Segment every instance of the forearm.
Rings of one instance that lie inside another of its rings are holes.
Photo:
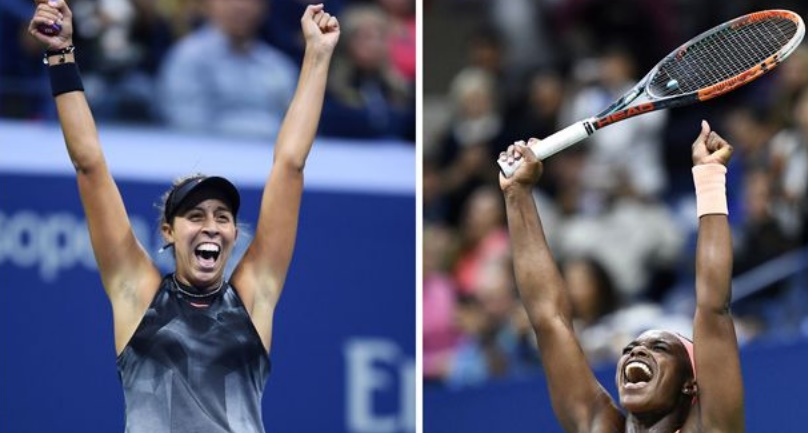
[[[721,313],[728,313],[731,299],[732,247],[730,230],[727,216],[719,214],[701,216],[699,223],[696,257],[696,286],[697,306],[706,310]]]
[[[694,167],[693,171],[699,219],[698,238],[696,256],[696,285],[697,305],[705,310],[723,313],[728,311],[731,296],[732,250],[731,234],[727,214],[725,179],[726,168],[717,164],[708,164]]]
[[[103,154],[98,139],[98,135],[92,114],[83,91],[72,91],[54,96],[58,115],[68,152],[77,173],[85,174],[103,162]],[[76,64],[72,54],[65,55],[65,63],[56,63],[51,60],[52,68],[67,64]]]
[[[331,58],[331,54],[318,53],[307,50],[303,62],[295,94],[288,109],[280,130],[275,148],[275,162],[288,164],[298,170],[302,170],[313,143],[321,115],[329,67]]]
[[[513,255],[516,283],[534,327],[538,327],[547,320],[561,317],[566,323],[571,321],[571,309],[563,289],[563,280],[547,243],[533,197],[530,189],[513,188],[505,193],[507,217]]]

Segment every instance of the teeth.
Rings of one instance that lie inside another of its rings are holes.
[[[219,252],[220,249],[218,245],[210,243],[205,243],[198,246],[197,250],[201,251],[210,252]]]
[[[652,377],[652,373],[650,368],[645,364],[641,362],[637,361],[632,361],[627,364],[624,371],[627,379],[630,382],[649,381]]]

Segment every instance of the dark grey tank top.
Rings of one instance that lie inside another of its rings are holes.
[[[261,411],[261,399],[270,370],[270,363],[260,338],[243,304],[228,282],[219,293],[206,298],[189,297],[178,290],[171,275],[164,277],[159,290],[130,341],[117,360],[118,371],[123,386],[126,409],[126,433],[243,433],[264,432]]]

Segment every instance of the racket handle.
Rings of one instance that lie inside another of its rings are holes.
[[[60,33],[62,29],[61,25],[55,23],[50,25],[41,24],[37,26],[37,30],[41,33],[50,36],[54,36]]]
[[[594,128],[590,125],[594,122],[595,118],[593,117],[575,123],[547,137],[537,144],[530,147],[539,160],[543,160],[552,155],[577,143],[586,138],[594,132]],[[506,178],[510,178],[513,174],[522,164],[521,160],[514,161],[514,163],[509,165],[506,161],[497,160],[502,172]]]

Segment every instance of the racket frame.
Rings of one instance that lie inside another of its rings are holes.
[[[536,157],[542,160],[581,141],[600,129],[620,121],[643,114],[659,110],[678,107],[706,101],[727,93],[758,78],[776,67],[798,47],[805,34],[805,26],[801,17],[792,11],[773,9],[747,14],[714,27],[690,39],[662,59],[631,89],[595,116],[577,122],[547,137],[537,144],[530,146]],[[798,27],[796,33],[780,50],[744,72],[702,89],[681,95],[655,96],[648,89],[649,84],[662,65],[671,59],[685,55],[688,49],[698,41],[731,26],[741,26],[773,17],[785,18],[794,21]],[[509,178],[521,164],[521,159],[509,165],[507,161],[497,160],[505,177]]]

